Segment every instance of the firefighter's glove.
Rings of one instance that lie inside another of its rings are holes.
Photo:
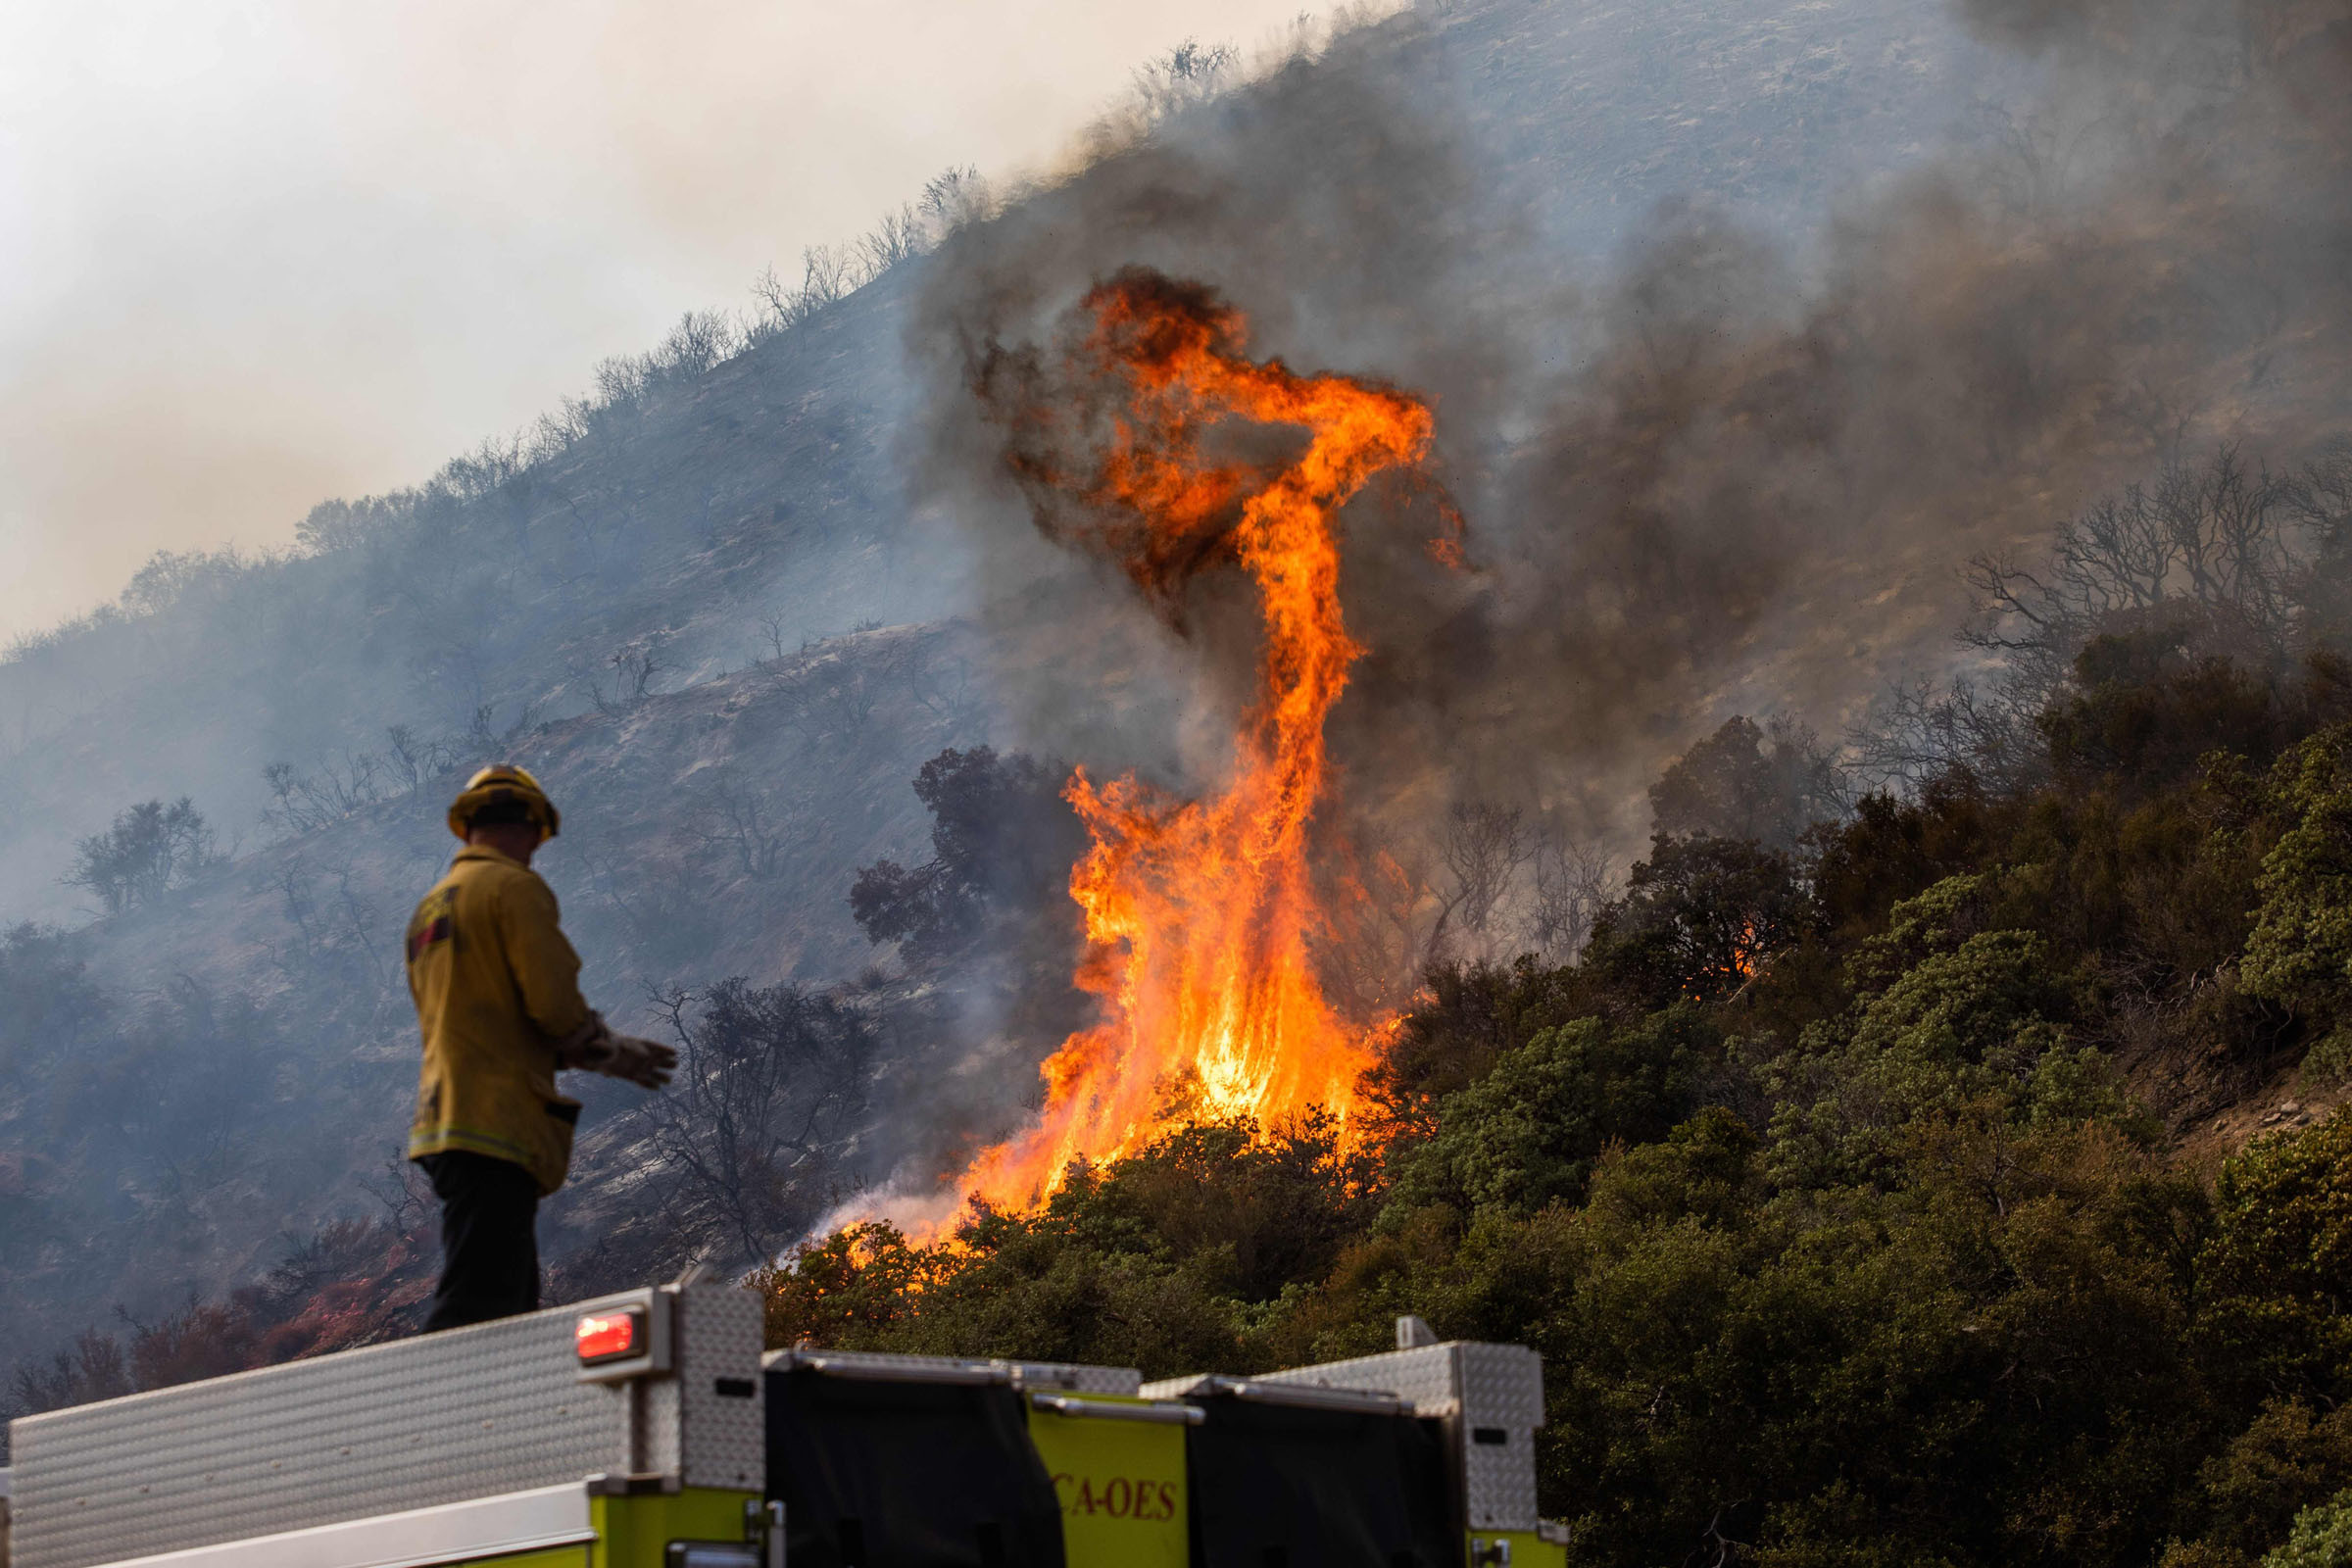
[[[600,1014],[591,1013],[590,1022],[558,1047],[559,1064],[621,1079],[655,1091],[665,1086],[676,1066],[677,1056],[673,1048],[657,1041],[611,1032]]]
[[[651,1090],[662,1090],[668,1083],[677,1064],[677,1053],[672,1047],[652,1039],[612,1034],[609,1038],[614,1050],[613,1060],[596,1070]]]

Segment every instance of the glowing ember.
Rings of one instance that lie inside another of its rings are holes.
[[[1048,1097],[1037,1125],[980,1155],[963,1180],[963,1198],[1014,1209],[1038,1200],[1075,1158],[1113,1159],[1149,1139],[1163,1099],[1174,1093],[1202,1114],[1273,1119],[1323,1104],[1346,1117],[1368,1057],[1366,1027],[1338,1017],[1312,973],[1307,934],[1318,922],[1306,863],[1307,827],[1327,782],[1324,724],[1361,650],[1343,626],[1333,514],[1378,471],[1416,464],[1431,440],[1430,410],[1407,396],[1335,375],[1306,376],[1241,357],[1242,318],[1201,291],[1137,272],[1098,287],[1085,301],[1095,323],[1081,353],[1121,394],[1097,471],[1077,480],[1032,461],[1024,473],[1123,523],[1093,529],[1142,586],[1161,590],[1209,560],[1236,559],[1256,583],[1264,623],[1259,695],[1245,718],[1228,788],[1208,801],[1170,800],[1130,776],[1098,786],[1081,768],[1066,790],[1095,842],[1070,878],[1090,943],[1078,982],[1102,1000],[1102,1022],[1070,1038],[1043,1067]],[[1227,420],[1297,427],[1305,449],[1272,474],[1206,459],[1201,439]]]

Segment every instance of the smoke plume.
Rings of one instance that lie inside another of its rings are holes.
[[[1406,837],[1459,802],[1506,800],[1621,840],[1646,825],[1626,807],[1662,760],[1733,711],[1790,711],[1834,732],[1907,666],[1944,661],[1960,603],[1952,571],[1971,553],[2029,542],[2062,514],[2174,451],[2230,438],[2282,464],[2344,420],[2352,231],[2346,209],[2352,29],[2340,7],[2255,0],[2232,6],[1968,3],[1968,25],[2034,62],[2035,97],[1998,110],[1989,132],[1841,201],[1810,244],[1793,247],[1704,204],[1655,210],[1605,271],[1585,275],[1489,194],[1503,188],[1472,114],[1443,96],[1445,28],[1410,17],[1353,34],[960,235],[936,270],[911,339],[934,372],[924,470],[934,496],[983,538],[1002,642],[1032,744],[1105,767],[1139,766],[1181,788],[1212,776],[1254,653],[1230,573],[1155,597],[1049,548],[1008,476],[1019,445],[991,415],[990,368],[1051,340],[1069,303],[1124,266],[1144,265],[1216,288],[1254,323],[1251,354],[1396,382],[1437,408],[1437,467],[1468,516],[1468,573],[1432,564],[1422,498],[1394,488],[1359,498],[1347,516],[1343,593],[1351,632],[1371,648],[1331,730],[1351,825]],[[1046,643],[1106,677],[1093,698],[1038,672]]]

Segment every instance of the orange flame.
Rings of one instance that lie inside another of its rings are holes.
[[[1052,1191],[1072,1161],[1115,1159],[1149,1140],[1164,1097],[1175,1091],[1204,1114],[1271,1120],[1325,1105],[1346,1119],[1369,1057],[1368,1028],[1340,1018],[1315,979],[1307,938],[1319,921],[1309,881],[1306,831],[1329,778],[1323,727],[1363,649],[1347,634],[1340,604],[1335,514],[1378,472],[1416,465],[1432,437],[1430,409],[1406,395],[1337,375],[1306,376],[1241,357],[1242,318],[1201,291],[1145,273],[1126,273],[1087,296],[1095,326],[1084,351],[1121,393],[1097,476],[1078,484],[1031,464],[1027,474],[1132,522],[1102,533],[1139,583],[1152,590],[1213,559],[1236,559],[1256,584],[1264,623],[1258,697],[1243,720],[1232,775],[1222,793],[1200,802],[1169,799],[1130,775],[1099,786],[1081,767],[1065,791],[1095,840],[1069,885],[1084,913],[1089,948],[1077,981],[1102,999],[1102,1022],[1070,1037],[1043,1067],[1047,1102],[1032,1128],[979,1155],[963,1179],[962,1198],[1000,1208],[1024,1208]],[[1272,476],[1203,459],[1201,438],[1234,419],[1303,428],[1305,449]]]

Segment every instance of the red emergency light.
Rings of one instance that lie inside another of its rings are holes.
[[[594,1364],[620,1359],[643,1353],[646,1340],[646,1313],[640,1306],[621,1310],[582,1315],[575,1325],[575,1348],[578,1360],[583,1364]]]

